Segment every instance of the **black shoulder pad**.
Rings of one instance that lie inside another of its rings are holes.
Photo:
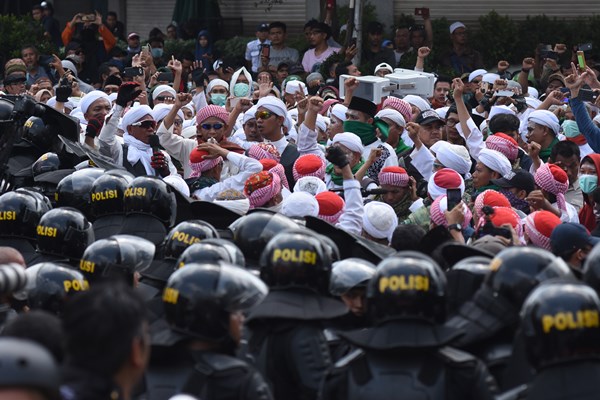
[[[201,371],[204,372],[210,372],[207,370],[211,369],[213,373],[214,372],[223,372],[228,370],[237,369],[248,369],[248,365],[244,361],[237,358],[222,354],[212,353],[203,353],[200,358],[202,362],[198,364],[205,364],[207,371]],[[195,366],[198,367],[203,368],[199,365]],[[210,373],[206,374],[210,376]]]
[[[476,357],[471,354],[458,349],[452,347],[446,346],[438,350],[438,354],[444,359],[444,361],[452,365],[459,366],[470,366],[474,365],[478,361]]]

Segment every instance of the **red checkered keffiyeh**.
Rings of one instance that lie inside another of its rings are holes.
[[[223,158],[220,156],[214,159],[204,159],[203,157],[210,154],[206,151],[200,150],[195,147],[190,154],[190,159],[189,164],[192,171],[190,178],[200,177],[202,173],[211,169],[215,167],[219,164],[223,162]]]
[[[306,154],[298,157],[293,166],[293,172],[294,180],[298,181],[301,178],[307,176],[313,176],[318,178],[324,181],[325,173],[325,163],[322,158],[316,155],[312,154]]]
[[[333,192],[327,191],[323,191],[325,192],[318,193],[315,197],[319,205],[319,213],[318,217],[333,224],[337,223],[344,211],[345,206],[345,202],[340,196]]]
[[[390,96],[383,103],[382,108],[390,107],[401,113],[403,117],[408,124],[412,119],[412,108],[410,104],[406,101],[399,98]]]
[[[262,159],[258,161],[263,165],[263,171],[267,171],[279,176],[281,183],[285,188],[289,190],[289,184],[286,176],[284,167],[275,160],[271,159]]]
[[[199,110],[196,116],[196,120],[198,125],[200,125],[209,118],[212,117],[218,118],[226,124],[229,118],[229,113],[222,107],[215,105],[207,105]]]
[[[495,150],[503,154],[512,162],[516,160],[518,156],[518,152],[519,148],[518,143],[511,137],[503,133],[496,133],[488,137],[485,142],[488,149]]]
[[[551,251],[550,236],[555,227],[562,223],[559,217],[548,211],[543,210],[534,212],[528,215],[525,220],[525,232],[533,244],[546,250]]]
[[[278,194],[281,190],[281,182],[278,175],[265,171],[261,171],[261,172],[254,174],[247,179],[244,186],[244,193],[250,202],[250,209],[263,206]]]
[[[474,205],[475,218],[477,220],[483,216],[482,210],[484,206],[499,207],[511,207],[510,201],[501,193],[495,190],[489,189],[479,194],[476,199]]]
[[[431,220],[435,225],[448,227],[448,221],[447,221],[444,213],[447,211],[447,195],[441,195],[433,202],[430,208],[430,216]],[[468,207],[463,203],[464,219],[462,226],[464,228],[468,227],[470,222],[472,218],[472,214]]]
[[[280,155],[278,151],[274,145],[270,143],[259,143],[251,145],[248,151],[248,157],[258,160],[265,159],[272,159],[278,162],[280,161]]]
[[[569,185],[568,177],[565,171],[557,165],[545,163],[540,166],[536,171],[534,178],[536,185],[542,189],[556,196],[557,202],[559,209],[566,212],[567,211],[566,204],[565,193],[567,192]]]
[[[378,176],[379,182],[382,185],[389,185],[401,187],[407,187],[409,182],[409,177],[405,169],[401,167],[395,166],[389,166],[389,167],[382,168]]]

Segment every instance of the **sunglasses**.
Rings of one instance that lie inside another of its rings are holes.
[[[220,123],[211,124],[205,123],[206,124],[201,124],[201,128],[205,130],[209,130],[211,129],[218,130],[224,127],[224,124]]]
[[[174,97],[170,96],[158,96],[156,99],[156,100],[161,101],[174,101],[175,99]]]
[[[269,111],[257,111],[255,115],[256,119],[260,119],[262,120],[269,119],[270,117],[275,115],[275,114]]]
[[[156,122],[153,120],[143,120],[145,121],[141,121],[131,124],[131,126],[137,127],[141,127],[145,129],[152,128],[154,129],[156,126]]]

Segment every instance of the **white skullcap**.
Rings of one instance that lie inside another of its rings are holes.
[[[363,220],[363,229],[371,236],[377,239],[386,239],[390,242],[393,233],[398,224],[398,218],[393,208],[389,205],[385,203],[377,201],[368,202],[364,207]]]
[[[256,104],[257,108],[263,107],[274,113],[279,116],[287,116],[287,108],[285,104],[279,99],[273,96],[267,96],[259,99],[258,103]]]
[[[229,87],[234,88],[234,86],[237,82],[238,78],[240,74],[244,74],[248,82],[250,89],[247,97],[250,97],[252,91],[251,89],[253,85],[253,81],[252,76],[248,70],[244,67],[241,67],[241,68],[234,72],[231,78]]]
[[[516,115],[514,111],[510,108],[508,106],[502,105],[500,106],[492,106],[490,111],[489,113],[488,120],[491,120],[495,115],[504,114]]]
[[[559,121],[555,114],[547,110],[536,110],[530,113],[527,120],[535,123],[539,125],[545,126],[549,128],[553,131],[555,135],[559,135],[560,128]]]
[[[108,95],[109,100],[111,103],[115,101],[116,101],[116,99],[118,95],[118,93],[117,92],[113,92]]]
[[[285,89],[285,93],[292,94],[292,95],[296,93],[297,91],[301,91],[305,95],[309,94],[308,93],[306,86],[302,81],[296,80],[292,80],[294,81],[288,81],[286,84]]]
[[[158,122],[159,121],[165,118],[170,111],[174,105],[161,103],[162,104],[157,104],[152,110],[152,114],[151,114],[154,120]],[[185,119],[182,111],[178,109],[177,114],[183,121]]]
[[[215,86],[223,86],[229,93],[229,86],[227,82],[221,79],[214,79],[209,82],[206,88],[206,92],[209,93],[210,93]]]
[[[197,137],[197,127],[194,125],[190,125],[192,126],[185,127],[182,131],[181,135],[183,138],[190,139],[195,137],[196,135]]]
[[[492,73],[485,73],[482,78],[482,82],[493,84],[495,83],[495,81],[500,79],[500,77],[498,74]]]
[[[538,108],[542,103],[541,101],[536,98],[532,97],[524,97],[525,101],[528,106],[529,107],[534,109],[534,110]]]
[[[190,196],[190,191],[189,187],[185,181],[180,175],[176,174],[172,174],[163,178],[164,181],[185,196],[188,197]]]
[[[468,81],[469,83],[473,81],[476,77],[481,76],[482,76],[488,73],[485,69],[476,69],[470,73],[468,77]]]
[[[176,91],[171,87],[167,85],[160,85],[156,87],[155,87],[152,92],[152,97],[153,101],[156,100],[159,95],[165,92],[168,92],[172,97],[176,97]]]
[[[89,107],[93,102],[99,99],[106,99],[111,105],[111,102],[108,96],[105,92],[98,90],[93,90],[85,95],[81,100],[79,106],[83,114],[86,114]]]
[[[434,152],[435,152],[437,160],[445,167],[452,169],[464,176],[470,172],[472,163],[468,150],[464,146],[451,144],[444,141],[438,141],[429,149]]]
[[[328,126],[326,119],[322,115],[318,114],[317,113],[316,126],[317,128],[324,132],[327,130],[327,124]]]
[[[362,154],[364,150],[364,146],[363,146],[360,138],[356,135],[352,133],[348,132],[344,132],[336,134],[332,142],[333,145],[338,144],[344,145],[348,149],[353,152]]]
[[[319,205],[314,196],[306,192],[300,191],[289,194],[287,197],[283,199],[281,211],[282,214],[288,217],[302,217],[311,216],[315,217],[318,216],[319,210]]]
[[[466,26],[461,22],[459,21],[455,21],[457,22],[452,23],[449,28],[450,32],[451,35],[456,29],[461,28],[465,28],[466,30]]]
[[[315,196],[319,193],[326,191],[327,189],[324,181],[314,176],[304,176],[297,180],[295,185],[293,189],[294,192],[306,192],[314,196]]]
[[[186,104],[181,108],[186,108],[190,110],[193,114],[195,114],[195,110],[194,103],[192,102],[190,102]]]
[[[441,118],[445,120],[447,115],[447,113],[450,107],[446,107],[441,107],[434,110],[440,117]]]
[[[331,109],[330,114],[336,117],[342,121],[346,121],[346,113],[348,109],[347,107],[342,104],[338,103],[339,104],[335,104]]]
[[[386,69],[390,71],[390,73],[394,71],[394,70],[391,65],[390,65],[386,63],[382,63],[378,65],[377,65],[374,71],[375,76],[376,75],[378,71],[383,70],[381,69]]]
[[[511,164],[507,157],[503,154],[498,151],[485,148],[480,151],[478,158],[480,162],[493,171],[497,172],[504,178],[508,180],[512,179],[514,175]]]
[[[123,131],[127,131],[127,127],[143,118],[144,116],[148,115],[152,115],[152,110],[149,106],[145,105],[138,105],[138,106],[130,108],[123,117],[122,122]]]
[[[246,111],[243,115],[242,124],[246,124],[247,122],[251,120],[256,119],[255,115],[257,111],[258,108],[257,105],[254,105]]]
[[[376,114],[375,116],[379,118],[387,118],[399,126],[404,127],[406,126],[406,122],[401,113],[393,109],[383,109]]]
[[[414,95],[407,95],[402,99],[412,105],[417,107],[421,112],[428,110],[432,109],[431,108],[430,104],[424,99],[418,96]]]
[[[461,196],[464,194],[465,188],[464,180],[458,172],[449,168],[444,168],[437,171],[429,178],[427,190],[430,197],[434,200],[438,197],[447,194],[447,189],[459,188],[461,191]]]
[[[537,99],[539,98],[539,93],[537,89],[533,87],[529,86],[531,87],[528,87],[528,91],[527,95],[529,95],[525,97],[527,100],[527,97],[531,97]]]

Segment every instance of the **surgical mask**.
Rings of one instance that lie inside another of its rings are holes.
[[[250,89],[248,84],[243,82],[241,83],[236,83],[234,86],[233,92],[234,96],[239,97],[246,97],[249,95]]]
[[[163,53],[163,49],[161,48],[153,48],[152,47],[151,52],[153,58],[158,58],[162,57]]]
[[[226,94],[214,93],[210,95],[211,101],[214,105],[223,106],[226,104],[226,100],[227,98]]]
[[[582,174],[584,175],[580,175],[578,179],[580,187],[583,193],[588,194],[592,193],[597,187],[598,179],[597,175]]]

